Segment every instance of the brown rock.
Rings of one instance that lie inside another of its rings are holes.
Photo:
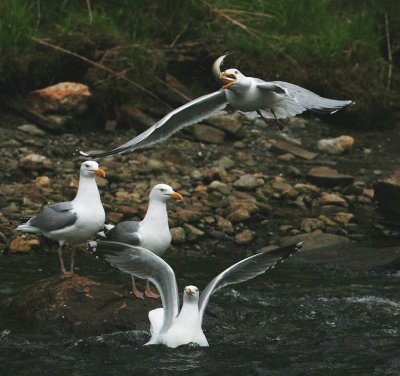
[[[199,124],[194,127],[193,128],[193,134],[196,139],[202,142],[216,144],[222,144],[224,141],[226,134],[225,132],[219,129],[215,128],[214,127],[202,124]]]
[[[323,151],[329,154],[341,154],[349,150],[353,147],[354,143],[354,138],[350,136],[344,135],[336,138],[324,139],[319,140],[317,144],[317,146],[318,150]]]
[[[251,214],[246,209],[240,208],[239,208],[230,213],[227,217],[228,220],[232,222],[242,222],[250,218],[251,216]]]
[[[337,205],[345,207],[349,206],[348,205],[346,200],[337,194],[333,193],[329,193],[323,192],[320,197],[319,202],[320,200],[321,205]]]
[[[244,230],[236,235],[235,238],[235,243],[239,245],[250,244],[254,237],[254,232],[253,232],[249,230]]]
[[[383,209],[393,213],[400,214],[400,170],[395,170],[393,174],[386,178],[380,181],[373,186],[375,192],[374,199],[378,201],[380,207]]]
[[[336,212],[335,218],[334,216],[335,221],[340,222],[338,223],[344,224],[344,225],[349,223],[354,217],[354,215],[350,213],[344,212],[338,212],[337,214]]]
[[[240,113],[236,112],[230,115],[225,112],[226,111],[221,111],[221,112],[208,118],[207,123],[228,133],[235,135],[239,134],[242,127],[241,117],[242,115]]]
[[[70,336],[79,337],[104,334],[122,330],[149,330],[148,311],[160,306],[160,302],[152,299],[140,300],[132,298],[125,289],[117,286],[101,283],[73,274],[61,274],[37,282],[23,291],[12,300],[6,308],[6,312],[27,329],[36,333],[45,334],[52,336]]]
[[[174,227],[170,229],[170,231],[172,240],[172,244],[184,244],[186,240],[186,236],[185,231],[182,227]]]
[[[29,238],[29,236],[24,234],[20,234],[18,233],[16,237],[11,241],[9,245],[9,249],[11,253],[26,253],[36,248],[40,245],[40,241],[37,239],[33,238]]]
[[[352,176],[346,175],[340,173],[336,170],[326,166],[322,166],[320,167],[316,167],[309,170],[306,176],[307,180],[308,180],[313,184],[318,185],[316,186],[333,187],[339,185],[348,185],[353,183],[354,179]]]
[[[37,171],[38,170],[47,169],[51,168],[52,164],[51,160],[44,156],[39,154],[31,153],[24,157],[23,157],[19,160],[20,166],[26,169],[31,170]]]
[[[189,241],[193,241],[198,239],[203,236],[204,236],[205,232],[196,227],[192,225],[185,223],[184,226],[185,233]]]
[[[307,234],[316,230],[323,230],[325,227],[324,222],[320,220],[315,218],[304,218],[302,222],[301,227]]]
[[[216,217],[217,221],[217,228],[227,234],[231,234],[234,233],[234,229],[231,222],[228,220],[220,216],[218,216]]]
[[[308,160],[310,160],[314,159],[317,155],[317,153],[314,153],[292,144],[286,141],[282,140],[270,140],[271,146],[271,150],[280,153],[289,153],[301,158]]]
[[[52,113],[67,113],[80,114],[84,113],[87,109],[88,98],[91,96],[88,86],[79,83],[71,82],[63,82],[58,84],[34,91],[30,94],[28,99],[35,111],[41,113],[51,112]]]
[[[41,187],[46,187],[50,186],[51,182],[49,177],[47,176],[40,176],[35,179],[35,184]]]

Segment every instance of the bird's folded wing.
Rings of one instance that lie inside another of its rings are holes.
[[[213,293],[225,286],[245,281],[253,278],[272,268],[301,249],[304,243],[300,242],[289,246],[275,249],[269,252],[257,254],[240,261],[227,269],[214,278],[206,287],[201,294],[199,302],[199,309],[201,320],[203,319],[204,312],[210,297]]]
[[[168,330],[174,318],[178,315],[179,307],[179,300],[176,281],[174,273],[171,267],[162,259],[147,249],[122,243],[105,241],[91,242],[89,246],[93,254],[103,259],[115,267],[126,273],[151,281],[157,288],[160,293],[164,310],[164,320],[161,332]]]
[[[172,111],[147,130],[126,143],[110,151],[99,153],[91,153],[79,152],[83,155],[93,157],[100,157],[130,151],[157,143],[170,137],[176,132],[183,128],[197,123],[226,107],[227,103],[225,92],[221,90],[199,97]]]
[[[72,225],[76,222],[77,218],[73,205],[69,202],[64,202],[50,205],[37,215],[28,221],[28,225],[39,228],[40,230],[48,232],[58,230]]]
[[[105,233],[107,240],[119,242],[124,243],[131,245],[140,245],[141,241],[141,238],[138,232],[139,230],[139,222],[131,221],[125,221],[118,224],[109,230]]]

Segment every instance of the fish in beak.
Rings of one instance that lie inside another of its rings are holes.
[[[221,73],[221,80],[223,84],[223,89],[227,89],[237,82],[237,78],[236,75],[232,74],[229,74],[225,71]]]

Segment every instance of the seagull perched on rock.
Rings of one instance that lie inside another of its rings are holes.
[[[249,115],[262,117],[266,121],[270,119],[282,119],[289,118],[308,110],[323,114],[332,114],[344,107],[354,104],[351,100],[336,100],[324,98],[308,90],[296,85],[281,81],[266,82],[259,78],[247,77],[235,68],[221,72],[220,67],[226,55],[222,55],[213,63],[213,72],[223,84],[222,89],[195,99],[169,113],[147,130],[120,146],[109,151],[97,153],[87,153],[80,151],[83,156],[100,157],[135,150],[166,140],[182,128],[198,123],[225,108],[228,104],[236,110]]]
[[[149,205],[145,216],[142,221],[138,222],[132,221],[125,221],[118,224],[111,229],[105,232],[107,240],[124,243],[131,245],[140,246],[149,250],[159,256],[163,255],[166,250],[169,246],[171,242],[171,236],[168,222],[167,203],[170,199],[183,200],[182,195],[172,189],[172,187],[166,184],[157,184],[152,189],[149,195]],[[160,297],[150,289],[149,281],[147,280],[144,294],[138,290],[135,283],[134,277],[132,274],[132,291],[135,296],[142,299],[146,296],[152,298]]]
[[[171,348],[190,343],[195,343],[201,346],[208,346],[208,342],[202,330],[202,324],[204,313],[211,295],[223,287],[248,280],[257,276],[279,264],[302,248],[302,242],[285,247],[276,249],[266,253],[261,253],[248,257],[229,267],[212,280],[200,295],[198,287],[188,286],[184,288],[182,308],[179,312],[179,298],[175,275],[171,267],[158,256],[144,248],[113,242],[91,242],[89,246],[95,255],[99,256],[122,271],[128,273],[151,280],[157,287],[161,294],[163,308],[159,308],[149,312],[149,318],[151,325],[151,338],[147,345],[154,344],[163,344]]]
[[[100,198],[100,194],[96,183],[95,176],[105,177],[105,173],[95,161],[86,161],[81,164],[78,190],[75,198],[69,202],[63,202],[47,206],[42,212],[31,218],[24,224],[18,226],[16,230],[30,233],[41,234],[52,240],[58,241],[59,244],[58,253],[62,274],[66,272],[63,260],[62,248],[65,243],[78,244],[97,234],[104,226],[105,216],[105,212]],[[70,270],[73,274],[74,268],[75,248],[73,248],[71,255],[71,266]]]

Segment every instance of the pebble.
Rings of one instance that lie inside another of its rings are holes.
[[[236,244],[241,245],[243,245],[251,243],[254,237],[254,232],[249,230],[244,230],[236,235],[234,240]]]
[[[335,138],[326,139],[322,139],[318,141],[317,146],[318,150],[325,152],[329,154],[341,154],[349,150],[353,147],[354,143],[354,138],[350,136],[345,135]]]
[[[18,126],[17,129],[26,133],[32,136],[42,136],[46,134],[43,130],[39,129],[36,125],[32,124],[23,124],[25,125]]]
[[[37,170],[46,169],[50,169],[52,165],[52,164],[51,160],[44,156],[39,154],[32,153],[23,157],[19,160],[20,166],[26,169],[35,171]]]
[[[184,228],[180,227],[174,227],[170,229],[170,231],[172,240],[172,244],[181,244],[185,243],[186,239],[186,236]]]
[[[240,178],[233,183],[233,186],[238,189],[243,190],[250,191],[254,191],[259,185],[259,184],[255,176],[250,174],[246,174],[241,176],[240,177]]]

